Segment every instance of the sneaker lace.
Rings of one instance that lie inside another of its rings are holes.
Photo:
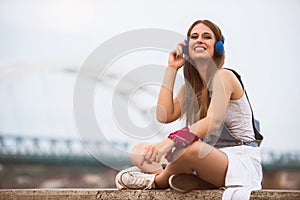
[[[135,187],[146,189],[151,189],[154,182],[154,176],[152,175],[147,174],[138,172],[128,172],[129,178],[126,185],[130,187],[137,188]]]

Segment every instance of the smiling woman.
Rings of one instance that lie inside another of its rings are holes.
[[[195,189],[232,188],[239,186],[243,194],[244,199],[250,199],[251,190],[261,190],[262,172],[260,148],[256,142],[252,121],[252,110],[246,96],[243,85],[232,72],[223,68],[225,56],[225,51],[215,50],[224,44],[224,38],[219,27],[209,20],[197,20],[189,28],[187,34],[187,42],[179,41],[177,48],[169,53],[168,67],[165,72],[157,102],[157,119],[162,123],[169,123],[186,117],[186,125],[181,129],[170,133],[166,139],[154,144],[142,142],[133,146],[130,155],[131,161],[136,166],[120,171],[116,177],[116,186],[120,189],[126,188],[131,189],[161,189],[170,187],[181,192],[187,192]],[[180,68],[183,68],[185,81],[178,94],[174,96],[174,85],[177,73]],[[230,196],[235,193],[227,189],[223,194],[223,199],[236,199]],[[218,138],[214,142],[210,141],[213,134]],[[183,47],[187,47],[188,51],[184,54]],[[223,127],[227,129],[228,133],[222,132]],[[226,137],[222,142],[218,140]]]

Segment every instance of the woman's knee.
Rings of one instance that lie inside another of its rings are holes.
[[[130,152],[130,158],[131,162],[135,165],[138,165],[140,163],[143,156],[143,154],[145,150],[145,148],[150,144],[148,143],[139,143],[135,144],[131,149]]]

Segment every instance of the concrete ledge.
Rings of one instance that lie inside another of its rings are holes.
[[[202,199],[206,200],[217,199],[221,199],[223,190],[195,190],[188,193],[181,193],[171,190],[124,190],[120,191],[115,189],[0,189],[0,200],[58,200],[62,199],[65,200],[92,200],[115,199],[124,199],[133,200],[142,199],[148,200],[152,199],[157,200],[166,199],[170,200],[173,199],[177,200],[188,199]],[[300,190],[263,190],[259,191],[255,191],[251,193],[251,199],[259,200],[276,199],[285,200],[287,199],[292,200],[296,200],[300,199]]]

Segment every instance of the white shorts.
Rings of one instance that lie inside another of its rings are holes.
[[[253,190],[257,190],[261,189],[262,178],[263,178],[261,162],[260,147],[254,147],[243,145],[239,146],[220,148],[219,150],[223,151],[227,156],[229,161],[225,181],[225,187],[239,186],[244,187],[250,188]]]

